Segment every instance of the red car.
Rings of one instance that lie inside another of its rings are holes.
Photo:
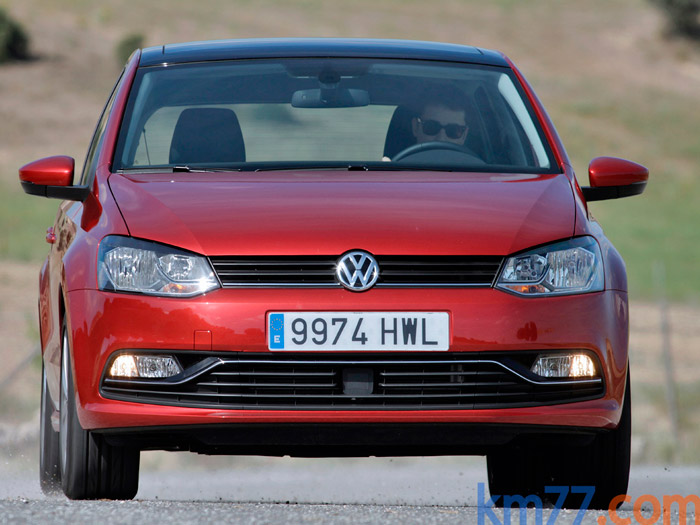
[[[549,498],[548,485],[596,487],[591,506],[602,507],[627,488],[630,448],[627,282],[623,260],[588,212],[587,202],[640,194],[649,172],[638,164],[611,157],[594,158],[589,167],[590,186],[581,188],[550,119],[520,71],[502,53],[458,45],[406,41],[295,39],[223,41],[160,46],[132,54],[101,115],[83,169],[76,176],[72,157],[48,157],[20,168],[20,179],[26,193],[64,200],[46,239],[52,246],[40,274],[40,324],[43,367],[40,480],[46,492],[61,486],[68,498],[132,498],[137,493],[140,450],[187,450],[200,453],[319,456],[486,454],[491,495],[520,494]]]

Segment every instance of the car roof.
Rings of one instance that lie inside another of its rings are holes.
[[[346,57],[361,58],[366,57],[435,60],[461,62],[506,67],[510,67],[504,56],[499,52],[475,47],[455,44],[405,40],[317,38],[251,39],[209,41],[171,44],[143,49],[139,66],[154,66],[158,65],[221,60],[254,58],[307,57]]]

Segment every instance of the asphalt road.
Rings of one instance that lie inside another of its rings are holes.
[[[0,523],[139,523],[319,523],[342,524],[384,523],[393,524],[417,523],[504,524],[509,522],[502,510],[485,512],[479,508],[479,501],[489,501],[488,488],[480,495],[479,484],[485,482],[485,464],[482,458],[448,458],[364,459],[340,460],[336,459],[246,458],[207,458],[186,467],[143,469],[140,480],[140,489],[135,500],[127,502],[96,501],[92,502],[72,502],[61,496],[45,497],[41,494],[35,474],[25,469],[7,468],[0,471]],[[679,494],[683,496],[700,493],[700,467],[637,467],[632,470],[629,495],[643,510],[637,512],[645,523],[664,523],[663,517],[654,518],[654,497],[660,511],[664,495]],[[585,515],[569,510],[560,512],[552,523],[574,523],[583,515],[582,523],[615,523],[609,513],[588,511]],[[619,516],[637,524],[632,504],[625,504]],[[678,523],[678,506],[670,509],[670,523]],[[529,509],[526,523],[537,523],[537,512]],[[552,510],[544,510],[542,524],[552,518]],[[509,523],[521,523],[514,510]],[[687,523],[696,523],[694,511],[688,515]]]

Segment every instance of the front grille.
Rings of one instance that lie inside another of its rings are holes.
[[[328,287],[340,286],[335,279],[335,272],[338,256],[284,256],[264,257],[248,256],[234,257],[219,256],[210,258],[215,271],[224,287],[276,287],[295,286]],[[496,256],[375,256],[380,269],[379,278],[375,286],[396,287],[426,286],[449,287],[491,286],[502,263],[502,257]]]
[[[432,354],[417,354],[394,356],[384,354],[366,355],[298,354],[294,355],[237,353],[209,357],[192,364],[179,376],[166,380],[133,380],[104,378],[101,393],[108,398],[156,404],[227,409],[302,409],[306,410],[423,409],[476,409],[524,407],[582,401],[604,395],[604,385],[601,379],[554,381],[535,377],[522,362],[524,355],[518,354],[518,362],[507,355],[479,354],[442,356],[437,358]],[[195,354],[180,357],[181,361],[192,359]]]

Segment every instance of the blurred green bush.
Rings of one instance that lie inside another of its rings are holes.
[[[29,58],[29,38],[26,32],[19,23],[12,19],[2,7],[0,7],[0,63],[12,60],[25,60]]]
[[[668,30],[670,35],[677,35],[695,40],[700,40],[700,0],[652,0],[657,5],[664,11],[668,21],[669,26]]]

